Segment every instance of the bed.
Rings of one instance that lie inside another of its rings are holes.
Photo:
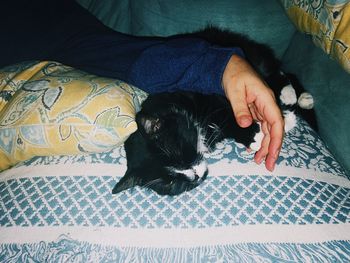
[[[120,136],[109,144],[94,137],[93,144],[86,144],[86,137],[80,138],[80,152],[62,155],[48,151],[40,156],[21,156],[12,161],[12,167],[3,170],[0,174],[0,262],[350,262],[350,177],[334,158],[322,140],[303,120],[299,119],[296,127],[286,134],[283,146],[274,172],[268,172],[263,165],[256,165],[253,161],[253,154],[246,151],[245,147],[229,140],[223,142],[208,156],[209,174],[205,182],[191,191],[174,197],[160,196],[150,190],[136,187],[116,195],[111,195],[111,190],[126,171],[126,158]],[[95,85],[96,77],[52,61],[48,62],[35,62],[8,67],[2,70],[2,79],[12,84],[2,88],[2,102],[6,96],[8,104],[3,107],[2,112],[21,108],[19,91],[37,95],[28,108],[33,111],[53,110],[62,103],[64,91],[69,88],[70,83],[83,80],[91,84],[89,88],[117,86],[131,96],[132,108],[136,110],[146,95],[134,88],[117,80],[104,80]],[[31,150],[29,143],[39,145],[33,134],[32,140],[21,130],[12,141]],[[0,124],[1,151],[5,150],[5,135],[12,134],[4,123],[6,113],[2,113]],[[57,86],[47,87],[40,86],[45,78],[61,83],[61,94],[57,90]],[[69,137],[61,127],[61,142],[48,139],[51,144],[60,144]],[[23,71],[31,72],[31,79],[23,81]],[[83,111],[80,107],[72,116],[81,116]],[[135,127],[131,125],[126,134],[132,133]],[[57,119],[45,113],[48,120]],[[6,159],[0,154],[2,164]],[[93,91],[102,94],[98,88]],[[44,124],[32,124],[36,127]]]

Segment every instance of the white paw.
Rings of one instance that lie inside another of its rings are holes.
[[[291,111],[284,111],[283,113],[285,125],[284,129],[286,133],[291,130],[295,127],[297,123],[297,119],[295,113]]]
[[[290,85],[285,86],[281,91],[280,99],[283,104],[288,105],[293,105],[297,103],[297,98],[295,90],[292,85],[288,84]]]
[[[310,93],[306,92],[304,92],[299,96],[298,103],[299,106],[304,109],[312,109],[314,105],[314,101],[313,97]]]
[[[259,123],[258,123],[260,130],[254,137],[254,142],[250,144],[249,148],[254,151],[258,151],[261,147],[261,144],[264,137],[264,135],[261,128],[261,124]]]

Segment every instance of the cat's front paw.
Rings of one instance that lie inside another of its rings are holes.
[[[248,148],[254,151],[258,151],[261,147],[262,141],[264,137],[264,135],[262,131],[261,124],[257,122],[256,124],[260,127],[259,128],[258,132],[254,135],[253,140],[249,146]]]
[[[261,124],[257,122],[253,122],[249,127],[245,128],[239,128],[238,132],[236,132],[235,141],[242,144],[248,149],[250,149],[254,151],[258,151],[260,149],[262,141],[264,137],[264,135],[262,131]]]

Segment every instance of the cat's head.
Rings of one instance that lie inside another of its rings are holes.
[[[180,107],[175,105],[159,109],[152,109],[147,110],[147,107],[137,114],[136,119],[138,126],[138,131],[130,137],[126,143],[126,149],[128,157],[128,170],[124,176],[113,189],[113,193],[117,193],[121,191],[137,185],[144,187],[150,188],[162,195],[177,195],[190,190],[196,187],[204,181],[208,173],[207,163],[203,155],[207,150],[205,144],[205,139],[200,126],[194,119],[189,112]],[[134,150],[134,154],[129,152]]]

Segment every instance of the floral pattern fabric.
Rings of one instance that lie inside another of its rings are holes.
[[[290,18],[299,30],[311,35],[315,44],[323,49],[329,55],[340,63],[346,71],[350,73],[350,0],[280,0]]]
[[[0,72],[0,171],[22,161],[29,159],[34,156],[39,156],[90,153],[108,151],[117,146],[122,144],[127,137],[138,128],[134,119],[135,112],[146,94],[136,88],[118,80],[99,77],[68,67],[56,62],[29,62],[4,68]]]

